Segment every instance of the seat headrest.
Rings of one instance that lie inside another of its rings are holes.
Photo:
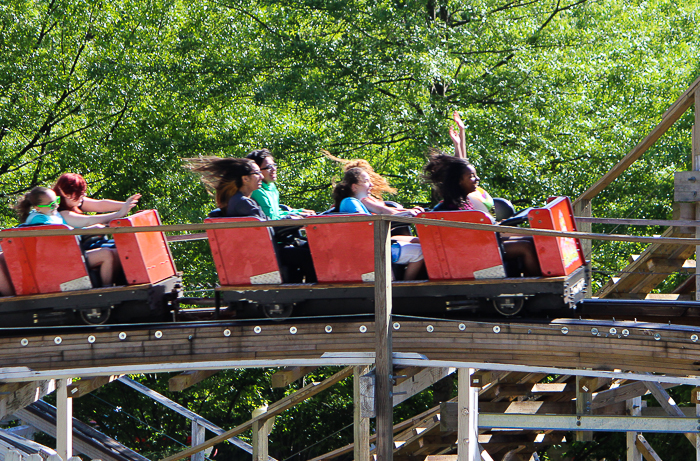
[[[514,207],[511,202],[506,199],[502,198],[494,198],[494,212],[496,221],[501,221],[515,215],[515,211]]]

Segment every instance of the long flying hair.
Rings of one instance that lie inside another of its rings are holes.
[[[431,184],[447,205],[458,209],[463,203],[467,202],[467,194],[459,184],[464,174],[469,172],[470,163],[465,159],[447,155],[438,150],[431,150],[429,154],[429,160],[424,169],[424,179],[431,183]]]
[[[355,167],[347,170],[344,175],[343,180],[334,187],[333,194],[335,209],[336,213],[340,208],[340,204],[343,199],[353,196],[352,185],[360,183],[362,173],[367,173],[364,169],[359,167]]]
[[[210,194],[214,195],[217,206],[222,209],[226,208],[230,199],[238,190],[242,185],[242,178],[254,172],[254,161],[247,158],[230,158],[208,157],[200,157],[198,158],[187,158],[183,159],[185,168],[195,172],[201,175],[201,180]]]
[[[21,197],[17,202],[14,209],[18,216],[20,223],[24,223],[27,219],[32,207],[41,204],[42,199],[48,196],[49,188],[38,186],[32,189]]]
[[[368,174],[373,185],[371,192],[371,195],[381,200],[383,193],[394,194],[398,191],[389,185],[389,182],[383,177],[374,171],[373,167],[365,159],[351,159],[353,160],[342,159],[334,156],[324,149],[320,151],[328,158],[342,164],[345,172],[353,168],[360,168]]]

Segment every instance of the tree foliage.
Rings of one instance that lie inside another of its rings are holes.
[[[662,113],[699,74],[697,35],[697,3],[665,0],[375,0],[205,0],[199,1],[7,0],[0,4],[0,167],[0,223],[7,228],[16,223],[9,207],[18,195],[36,185],[50,185],[61,172],[74,171],[87,177],[91,197],[123,198],[134,192],[143,192],[142,207],[158,209],[165,223],[201,222],[212,202],[194,176],[182,170],[180,158],[201,155],[240,156],[254,148],[267,147],[277,156],[283,200],[291,205],[322,210],[330,204],[330,188],[341,169],[320,154],[320,148],[345,158],[366,158],[399,189],[396,200],[408,204],[430,204],[432,194],[419,177],[428,147],[450,148],[447,128],[452,111],[458,108],[467,126],[468,153],[488,191],[523,206],[540,203],[546,195],[579,195],[639,142],[660,119]],[[641,218],[670,218],[673,171],[689,169],[691,113],[686,114],[646,155],[594,200],[595,216]],[[252,390],[264,371],[229,372],[185,398],[184,403],[218,416],[222,425],[238,423],[269,389]],[[173,248],[190,289],[211,287],[216,281],[206,244],[180,242]],[[339,430],[336,426],[305,419],[309,432],[291,430],[293,415],[272,434],[278,456],[283,459],[316,440],[315,429]],[[606,243],[594,246],[599,279],[622,266],[635,245]],[[108,408],[95,405],[94,421],[141,445],[141,423],[110,425]],[[170,432],[170,425],[144,406],[141,420]],[[616,232],[653,233],[657,230],[617,228]],[[243,388],[251,390],[245,402],[233,398]],[[165,443],[151,441],[148,449],[161,450]],[[335,404],[313,408],[320,416]],[[185,434],[182,424],[172,433]],[[163,384],[145,376],[154,387]]]

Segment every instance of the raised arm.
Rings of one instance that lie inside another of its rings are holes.
[[[137,204],[141,194],[135,194],[126,200],[118,211],[114,212],[95,215],[84,215],[65,210],[60,212],[67,224],[73,227],[82,228],[95,225],[96,224],[108,224],[111,220],[126,216],[133,207]]]
[[[459,137],[459,143],[455,143],[455,155],[460,158],[466,158],[466,139],[465,126],[460,116],[458,111],[453,111],[453,118],[459,130],[458,139]],[[450,131],[450,135],[453,139],[453,143],[456,141],[452,135],[453,130],[451,127]]]
[[[116,212],[120,210],[125,203],[126,202],[106,199],[98,200],[87,197],[85,197],[82,204],[81,209],[85,212],[92,212],[101,213]],[[138,198],[140,198],[140,194],[135,194],[139,196],[138,197],[135,202],[138,203]]]

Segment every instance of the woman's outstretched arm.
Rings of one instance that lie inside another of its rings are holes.
[[[140,194],[135,194],[128,198],[123,204],[119,210],[115,212],[95,215],[84,215],[65,210],[60,212],[67,224],[73,227],[82,228],[98,224],[106,224],[113,219],[120,218],[126,216],[133,207],[137,204]]]

